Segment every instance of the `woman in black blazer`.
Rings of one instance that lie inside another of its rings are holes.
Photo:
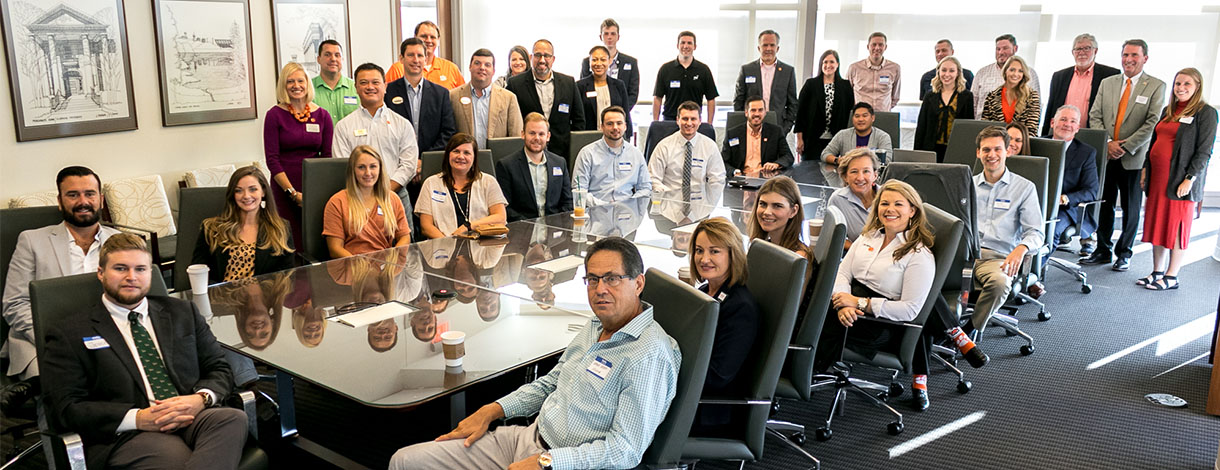
[[[1201,73],[1193,68],[1185,68],[1174,77],[1171,98],[1155,128],[1141,175],[1141,186],[1146,193],[1144,225],[1142,241],[1153,243],[1153,273],[1137,281],[1137,285],[1153,290],[1178,289],[1178,275],[1190,237],[1191,224],[1196,214],[1196,206],[1202,197],[1208,161],[1211,156],[1217,128],[1217,110],[1203,101],[1201,94],[1203,86]],[[1169,254],[1166,268],[1166,250]]]
[[[600,110],[613,105],[628,109],[627,100],[627,91],[625,83],[608,75],[610,57],[607,48],[601,45],[593,47],[590,51],[590,68],[592,75],[581,79],[576,82],[578,90],[583,98],[585,121],[585,130],[600,130]],[[601,91],[599,87],[606,91],[609,99],[605,106],[599,106],[598,102]],[[627,129],[624,138],[630,138],[633,128],[630,115],[626,115]],[[574,159],[575,155],[569,157]]]
[[[838,53],[833,50],[827,50],[820,56],[820,73],[816,76],[806,80],[799,94],[798,103],[798,113],[794,128],[797,140],[797,153],[801,154],[801,160],[818,161],[822,152],[835,134],[849,125],[852,107],[855,103],[854,91],[850,82],[842,78],[839,69],[840,62]]]
[[[961,65],[956,57],[948,56],[940,61],[937,68],[937,75],[932,84],[932,90],[924,97],[917,120],[917,125],[914,146],[916,150],[936,151],[937,162],[943,162],[947,146],[955,119],[974,119],[974,103],[972,94],[966,87]]]
[[[277,215],[274,198],[270,197],[268,180],[256,166],[249,166],[237,169],[230,179],[226,193],[225,208],[220,215],[203,220],[191,264],[206,264],[209,268],[209,283],[232,281],[293,268],[293,242],[286,222]]]

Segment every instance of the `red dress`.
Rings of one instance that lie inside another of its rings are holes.
[[[1169,199],[1168,193],[1170,182],[1168,181],[1176,136],[1180,124],[1176,122],[1160,122],[1155,126],[1156,140],[1148,154],[1149,164],[1147,193],[1142,241],[1166,248],[1187,248],[1192,221],[1195,214],[1195,201]],[[1171,190],[1176,191],[1177,185],[1182,182],[1176,182]]]

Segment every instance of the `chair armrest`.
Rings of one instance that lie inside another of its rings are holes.
[[[788,350],[793,351],[791,350],[800,351],[811,351],[813,350],[812,346],[806,345],[791,344],[788,346]]]
[[[772,404],[772,400],[760,399],[740,399],[718,398],[710,398],[704,399],[700,398],[699,404],[712,405],[751,405],[755,406],[760,405],[765,405],[769,406]]]
[[[857,320],[863,320],[887,325],[914,328],[922,328],[923,325],[905,322],[896,321],[879,317],[871,316],[857,316]]]
[[[238,394],[241,400],[242,408],[247,416],[248,422],[248,430],[251,436],[256,440],[258,439],[258,415],[257,411],[255,393],[248,390]]]
[[[82,439],[78,433],[66,433],[58,435],[65,447],[67,460],[70,470],[86,470],[86,463]]]
[[[1081,202],[1077,204],[1077,207],[1086,207],[1092,205],[1099,204],[1104,201],[1102,200],[1090,200],[1092,201],[1087,201]]]

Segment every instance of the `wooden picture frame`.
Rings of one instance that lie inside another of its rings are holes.
[[[257,118],[251,25],[250,20],[249,0],[152,0],[155,29],[155,37],[161,96],[163,126],[171,126],[252,119]]]
[[[48,4],[32,0],[0,0],[0,10],[12,100],[17,142],[130,130],[138,128],[123,0],[59,0]]]
[[[350,33],[349,10],[347,0],[271,0],[273,30],[277,77],[283,66],[289,62],[295,62],[303,66],[307,75],[313,77],[319,74],[320,68],[316,61],[318,45],[324,40],[334,39],[340,42],[344,50],[350,50]],[[339,75],[350,76],[352,69],[351,54],[344,54],[344,63]]]

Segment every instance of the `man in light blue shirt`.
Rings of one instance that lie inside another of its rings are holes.
[[[976,139],[976,155],[983,165],[983,171],[973,178],[976,191],[977,220],[981,254],[974,267],[974,287],[980,290],[971,323],[962,328],[967,332],[984,329],[988,320],[1003,304],[1011,290],[1011,280],[1017,273],[1026,253],[1042,245],[1044,239],[1043,218],[1034,183],[1006,169],[1007,152],[1009,137],[1003,127],[993,126],[983,130]]]
[[[653,309],[638,298],[644,287],[643,261],[634,244],[620,237],[608,237],[593,243],[585,260],[585,281],[590,305],[595,317],[576,336],[549,374],[476,411],[439,439],[401,449],[391,458],[390,470],[446,468],[475,469],[535,468],[551,470],[586,469],[626,469],[638,466],[673,398],[681,356],[675,341],[653,320]],[[527,416],[537,413],[537,420],[529,426],[502,426],[487,433],[488,424],[501,418]]]
[[[382,158],[383,170],[390,181],[390,189],[398,194],[408,215],[411,209],[411,200],[405,187],[415,174],[419,155],[416,135],[410,122],[384,105],[385,90],[384,75],[381,68],[375,64],[367,63],[355,68],[356,90],[362,106],[335,125],[332,143],[332,156],[336,158],[349,158],[353,149],[360,145],[368,145],[374,148]]]
[[[650,175],[642,153],[634,146],[622,139],[626,129],[626,112],[620,106],[609,106],[602,111],[602,126],[603,138],[584,147],[578,154],[573,173],[572,186],[574,190],[588,190],[586,205],[593,206],[622,201],[635,197],[649,197],[651,193]]]

